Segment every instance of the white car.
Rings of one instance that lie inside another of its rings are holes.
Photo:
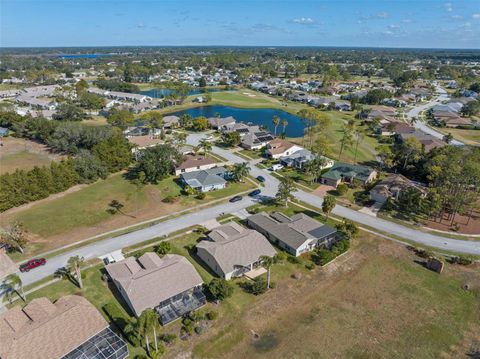
[[[283,168],[284,168],[284,166],[280,164],[275,164],[269,169],[272,171],[277,171]]]

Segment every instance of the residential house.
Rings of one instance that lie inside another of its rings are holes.
[[[371,182],[377,178],[377,171],[367,166],[349,164],[340,162],[336,162],[329,170],[321,176],[321,183],[332,186],[336,188],[339,184],[344,182],[348,183],[352,183],[354,181],[358,181],[364,185]]]
[[[6,90],[0,91],[0,98],[13,98],[19,95],[22,91],[20,90],[14,89],[10,89],[12,90]]]
[[[196,248],[198,256],[220,277],[228,280],[234,277],[239,277],[252,270],[260,264],[260,257],[265,256],[273,257],[276,253],[276,251],[264,236],[255,230],[247,229],[233,221],[229,223],[215,228],[208,234],[207,240],[204,240],[197,244]]]
[[[168,254],[162,257],[152,252],[147,252],[138,258],[132,257],[107,265],[106,270],[131,311],[138,317],[145,309],[154,309],[163,325],[175,320],[205,304],[205,297],[202,292],[203,281],[193,266],[185,257],[173,254]]]
[[[227,129],[235,124],[236,122],[235,118],[231,116],[230,116],[222,118],[220,117],[212,117],[208,118],[208,122],[211,128],[214,129],[219,130],[223,130]]]
[[[297,145],[285,140],[277,138],[267,143],[265,152],[266,156],[273,159],[277,159],[281,157],[289,156],[294,153],[298,151],[303,150],[303,147]]]
[[[265,236],[273,243],[279,246],[292,255],[296,256],[319,247],[325,247],[330,248],[338,239],[336,229],[321,223],[314,219],[302,213],[299,213],[290,217],[278,212],[270,214],[263,212],[247,217],[247,224]]]
[[[380,135],[384,136],[388,136],[397,135],[404,133],[413,133],[415,130],[415,128],[404,122],[396,121],[394,122],[386,123],[381,125],[378,131]]]
[[[371,198],[377,202],[382,203],[386,202],[388,198],[398,199],[402,191],[406,190],[408,188],[413,187],[419,190],[421,193],[426,194],[424,187],[410,180],[404,176],[400,174],[391,174],[381,181],[375,185],[370,192]]]
[[[213,168],[217,166],[217,163],[212,159],[208,157],[196,155],[186,155],[183,160],[183,162],[176,167],[175,172],[176,175],[179,175],[183,173],[194,172],[194,171],[205,170]]]
[[[226,168],[221,166],[222,167],[215,167],[208,169],[190,172],[182,173],[180,177],[183,183],[183,184],[201,192],[206,192],[225,188],[227,183],[227,178],[229,177],[229,173]]]
[[[273,140],[273,135],[269,132],[263,131],[259,129],[258,131],[244,133],[240,133],[240,146],[249,150],[257,150],[266,146],[269,142]],[[258,128],[258,126],[249,126],[253,128]]]
[[[170,129],[178,127],[179,125],[180,118],[177,116],[173,115],[163,116],[163,125],[165,129]]]
[[[433,148],[443,147],[447,145],[447,143],[443,141],[438,139],[435,137],[420,130],[415,129],[415,131],[407,133],[402,133],[397,136],[399,141],[403,141],[410,137],[414,137],[423,145],[425,152],[430,152]]]
[[[33,299],[23,308],[16,306],[0,314],[0,358],[5,359],[35,358],[48,359],[123,359],[129,356],[127,344],[111,330],[108,323],[95,307],[82,296],[68,295],[58,299],[53,303],[45,297]]]

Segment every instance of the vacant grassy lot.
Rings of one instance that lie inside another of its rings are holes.
[[[244,293],[238,293],[221,307],[222,324],[227,321],[222,328],[215,329],[209,336],[193,347],[194,357],[213,358],[389,358],[452,358],[463,357],[480,329],[480,302],[478,294],[461,290],[462,282],[455,269],[449,268],[440,276],[415,263],[415,259],[404,247],[376,238],[363,235],[351,251],[326,267],[307,272],[302,267],[291,268],[292,264],[277,265],[272,268],[272,279],[278,284],[275,289],[257,298],[245,297]],[[301,273],[301,279],[293,279],[285,273]],[[471,270],[478,284],[480,275]],[[254,339],[253,332],[260,334],[260,339]]]
[[[251,189],[255,186],[249,181],[242,183],[229,183],[228,187],[224,189],[207,193],[205,199],[200,200],[192,196],[181,195],[182,190],[173,177],[168,178],[155,185],[136,186],[124,178],[122,174],[115,174],[104,180],[99,181],[77,191],[52,199],[47,199],[22,209],[16,209],[11,213],[7,211],[2,216],[1,224],[6,224],[16,220],[21,221],[32,236],[31,244],[27,248],[27,255],[52,249],[105,232],[155,218],[167,215],[218,199],[230,197],[237,193]],[[117,200],[124,205],[121,213],[113,214],[108,211],[111,200]],[[169,196],[177,198],[171,203],[164,203],[162,200]]]
[[[446,133],[451,133],[455,139],[457,139],[467,144],[475,146],[480,146],[480,130],[472,130],[448,128],[449,129],[440,129],[442,133],[448,134]]]
[[[51,153],[46,146],[29,140],[11,137],[3,138],[3,145],[0,149],[0,175],[13,172],[17,169],[29,170],[36,166],[40,167],[43,166],[47,166],[53,161],[61,158],[61,156]]]

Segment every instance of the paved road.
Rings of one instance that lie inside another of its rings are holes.
[[[246,197],[241,201],[234,203],[225,203],[204,209],[153,225],[149,227],[116,237],[99,241],[67,252],[49,259],[46,265],[38,268],[28,273],[21,273],[20,276],[25,286],[53,274],[59,268],[65,266],[69,258],[74,255],[79,255],[87,259],[92,259],[122,248],[136,244],[192,226],[196,224],[200,224],[217,217],[223,213],[232,213],[240,211],[255,203],[259,200]],[[426,233],[358,212],[342,206],[337,205],[333,210],[334,214],[399,237],[443,250],[447,250],[469,254],[480,255],[480,242],[457,240]],[[256,161],[250,161],[251,173],[255,177],[261,175],[266,178],[265,187],[262,188],[262,196],[274,196],[277,190],[278,180],[267,171],[254,165]],[[298,199],[319,208],[321,207],[322,198],[300,190],[294,194]],[[245,160],[225,149],[214,147],[213,152],[223,157],[232,163],[246,162]],[[195,134],[188,137],[188,143],[194,145],[198,144],[199,139],[205,135]]]
[[[444,89],[437,85],[436,89],[438,96],[434,99],[425,104],[420,105],[415,107],[407,112],[406,114],[409,119],[415,117],[419,120],[415,122],[414,127],[421,130],[426,133],[431,135],[438,139],[443,140],[444,134],[440,133],[423,122],[419,117],[420,113],[432,107],[450,99],[447,93]],[[462,146],[465,144],[457,140],[453,140],[449,143],[456,146]]]

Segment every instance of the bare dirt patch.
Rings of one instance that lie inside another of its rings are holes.
[[[422,223],[427,227],[443,231],[447,231],[452,233],[473,234],[480,234],[480,210],[477,210],[472,213],[470,218],[467,216],[457,214],[454,221],[458,226],[458,231],[454,231],[451,220],[448,219],[446,215],[440,221],[426,220]]]

